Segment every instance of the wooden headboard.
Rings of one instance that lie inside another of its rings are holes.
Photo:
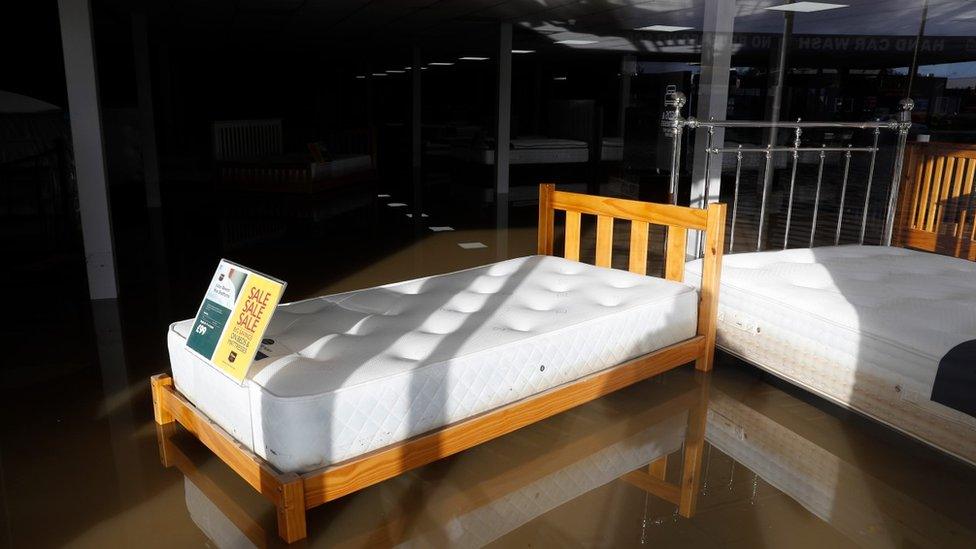
[[[233,160],[255,159],[281,155],[283,150],[282,139],[282,120],[276,119],[230,120],[213,122],[213,149],[214,159],[218,161]]]
[[[938,253],[976,261],[976,185],[973,180],[976,175],[976,144],[932,143],[910,143],[907,148],[900,193],[897,220],[893,237],[893,245]]]
[[[630,222],[629,271],[642,275],[646,274],[649,228],[652,224],[666,226],[665,278],[679,282],[684,280],[687,234],[690,229],[704,231],[704,247],[698,319],[698,335],[703,336],[705,344],[705,355],[696,367],[702,370],[710,370],[714,355],[720,274],[724,243],[726,204],[714,203],[703,209],[558,191],[553,184],[541,184],[540,189],[538,243],[538,255],[554,255],[554,211],[565,211],[565,239],[563,257],[579,262],[581,233],[581,216],[585,214],[597,216],[595,265],[610,268],[612,260],[614,220]]]

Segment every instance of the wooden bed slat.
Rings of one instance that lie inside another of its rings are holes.
[[[668,226],[666,256],[665,261],[665,279],[672,280],[678,282],[683,282],[684,278],[684,269],[686,252],[687,234],[687,229],[679,226],[672,225]]]
[[[564,258],[578,262],[580,253],[581,225],[581,216],[580,212],[566,211],[565,234],[565,245]]]
[[[648,241],[649,223],[641,221],[632,221],[631,225],[630,242],[629,271],[641,275],[646,275],[648,248]]]
[[[610,267],[612,262],[613,226],[614,218],[606,215],[599,215],[597,221],[596,252],[595,265],[602,267]]]
[[[930,184],[927,194],[926,216],[924,224],[925,231],[934,231],[935,216],[938,204],[939,188],[941,184],[945,161],[945,157],[937,157],[935,161],[935,167],[931,175]]]
[[[926,210],[928,203],[929,188],[931,184],[933,170],[935,161],[933,157],[927,155],[924,165],[925,166],[923,174],[921,176],[921,184],[919,188],[919,195],[916,207],[917,215],[914,221],[913,225],[917,227],[921,226],[926,218]]]

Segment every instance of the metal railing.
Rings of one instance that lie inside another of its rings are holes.
[[[840,240],[852,155],[856,153],[868,154],[870,158],[863,206],[860,217],[859,243],[863,244],[867,226],[869,204],[875,171],[880,133],[884,130],[898,132],[891,186],[888,198],[881,241],[890,246],[906,145],[914,102],[910,99],[901,99],[898,119],[889,121],[851,122],[808,122],[800,120],[792,122],[744,121],[700,121],[692,117],[683,118],[680,112],[687,100],[679,91],[666,103],[667,111],[662,119],[665,135],[673,140],[671,162],[670,189],[671,202],[676,204],[681,161],[681,139],[684,129],[706,128],[704,173],[705,177],[704,197],[709,197],[710,165],[715,156],[721,163],[723,154],[736,154],[732,211],[728,245],[730,252],[734,243],[736,222],[739,211],[740,182],[744,155],[764,155],[763,185],[760,202],[756,249],[761,250],[765,235],[768,201],[773,178],[764,176],[773,170],[773,154],[790,153],[792,157],[783,245],[783,249],[787,248],[792,220],[797,173],[800,153],[817,153],[819,157],[809,245],[813,246],[817,227],[824,171],[824,163],[828,154],[843,154],[843,176],[841,184],[839,210],[834,237],[835,246]],[[742,147],[716,147],[712,146],[715,128],[774,129],[792,129],[794,134],[793,146]],[[825,143],[815,146],[804,146],[801,140],[804,129],[833,129],[838,128],[873,130],[872,144],[868,147],[829,146]]]

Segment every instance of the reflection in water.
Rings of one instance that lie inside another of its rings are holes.
[[[617,479],[681,510],[681,514],[690,516],[694,509],[702,454],[709,377],[683,370],[677,375],[642,383],[439,462],[348,497],[309,515],[310,543],[323,546],[400,545],[409,546],[446,545],[466,547],[486,545],[595,489],[613,484]],[[195,523],[219,546],[235,546],[245,539],[256,547],[275,542],[273,530],[248,517],[234,497],[201,470],[181,447],[191,441],[182,442],[175,428],[158,429],[160,449],[164,465],[177,467],[187,478],[187,507]]]
[[[712,394],[709,410],[708,443],[736,461],[746,466],[767,483],[791,498],[808,511],[860,546],[879,547],[911,545],[945,547],[964,546],[971,542],[976,533],[935,512],[898,489],[878,480],[809,439],[721,392],[717,391]]]
[[[738,542],[748,546],[776,547],[802,537],[809,546],[824,545],[881,547],[910,545],[946,547],[967,546],[976,536],[961,519],[936,508],[912,480],[902,484],[863,468],[835,443],[846,435],[830,437],[809,425],[824,422],[825,414],[765,385],[752,400],[739,379],[717,379],[683,368],[631,387],[449,458],[333,502],[309,514],[309,546],[513,546],[571,544],[610,546],[646,544],[708,546]],[[160,451],[165,463],[184,474],[186,506],[191,520],[218,547],[261,547],[277,544],[273,509],[183,432],[159,428]]]

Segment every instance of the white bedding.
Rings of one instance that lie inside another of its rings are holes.
[[[520,138],[511,140],[511,147],[509,151],[509,164],[546,164],[569,163],[586,163],[589,158],[588,144],[583,141],[564,139],[542,138]],[[461,147],[454,149],[454,157],[463,161],[481,164],[493,165],[495,161],[495,151],[485,146],[474,146],[470,147]]]
[[[192,403],[246,446],[282,471],[307,471],[356,456],[531,395],[695,335],[697,319],[697,292],[687,285],[545,256],[528,256],[464,271],[282,305],[273,317],[266,336],[274,341],[272,356],[256,362],[242,387],[184,350],[190,320],[174,323],[169,330],[168,343],[175,385]]]
[[[356,154],[354,155],[336,155],[328,161],[319,163],[315,162],[311,163],[312,179],[316,180],[336,178],[354,173],[360,173],[372,169],[372,157],[367,154]]]
[[[624,139],[620,137],[603,137],[601,144],[601,160],[615,162],[623,160],[624,143]]]
[[[717,340],[720,347],[809,390],[853,408],[967,460],[976,462],[976,419],[929,400],[940,358],[950,349],[976,335],[976,262],[899,248],[855,245],[727,255],[723,262]],[[689,280],[700,277],[701,261],[688,263]]]

